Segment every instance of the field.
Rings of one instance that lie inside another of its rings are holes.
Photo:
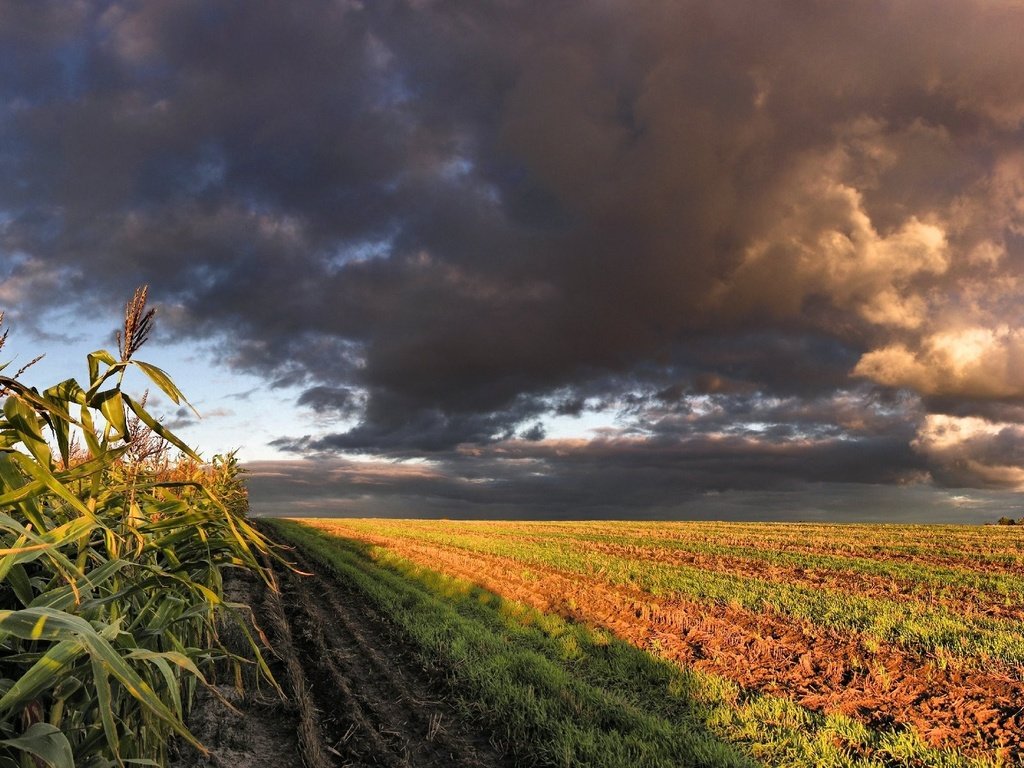
[[[691,523],[546,523],[352,520],[273,522],[273,534],[299,545],[300,564],[348,590],[386,622],[403,655],[396,665],[426,669],[437,698],[450,699],[471,743],[483,733],[498,758],[464,764],[562,765],[975,766],[1024,764],[1024,531],[1010,527],[852,526]]]

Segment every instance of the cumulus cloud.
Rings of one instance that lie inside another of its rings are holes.
[[[764,304],[777,315],[799,316],[811,300],[819,298],[848,313],[852,312],[872,325],[898,329],[919,329],[929,317],[929,306],[921,286],[949,269],[948,243],[943,227],[936,223],[927,223],[912,215],[887,234],[880,234],[865,209],[862,194],[854,187],[837,179],[842,175],[834,159],[813,157],[806,161],[808,168],[799,170],[787,185],[797,191],[789,195],[779,220],[747,246],[741,264],[718,291],[721,303]]]
[[[982,399],[1019,399],[1024,397],[1024,328],[1001,325],[994,327],[975,327],[946,331],[937,331],[925,337],[912,349],[898,343],[868,352],[859,360],[853,374],[867,377],[887,386],[909,388],[926,395],[940,395]]]
[[[1018,424],[992,422],[978,417],[958,417],[939,414],[929,414],[913,443],[914,448],[926,456],[932,466],[932,474],[941,484],[953,487],[989,487],[1024,490],[1024,427]]]

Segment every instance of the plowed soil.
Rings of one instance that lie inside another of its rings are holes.
[[[731,556],[596,542],[586,542],[588,551],[636,560],[685,566],[812,589],[825,589],[873,598],[913,600],[922,604],[939,606],[965,616],[979,615],[997,619],[1024,620],[1024,605],[1006,602],[1006,596],[988,593],[962,586],[944,586],[939,595],[937,590],[914,580],[850,571],[835,571],[823,568],[778,565],[763,561]]]
[[[201,693],[190,717],[189,727],[211,750],[207,756],[180,744],[172,768],[259,768],[381,766],[392,768],[487,768],[514,765],[486,732],[474,727],[445,696],[445,681],[419,663],[415,655],[403,645],[399,634],[352,586],[321,572],[313,573],[309,564],[296,554],[297,565],[311,576],[278,570],[279,595],[249,577],[234,576],[228,587],[231,599],[253,605],[255,623],[263,628],[274,651],[265,651],[274,673],[287,696],[283,699],[265,683],[258,691],[250,674],[245,694],[239,694],[232,684],[218,684],[217,691],[234,706],[234,712],[208,692]],[[226,644],[244,654],[245,641],[240,632],[226,629]]]
[[[758,559],[688,550],[587,540],[560,544],[571,549],[627,559],[637,563],[649,562],[674,566],[682,566],[809,589],[828,590],[872,598],[915,602],[923,606],[939,607],[962,616],[1024,621],[1024,603],[1008,600],[1008,595],[978,590],[961,584],[945,584],[939,587],[909,578],[811,566],[782,565]],[[551,542],[542,535],[521,535],[509,538],[519,543],[543,546]],[[474,534],[462,532],[461,541],[479,541],[486,545],[494,541],[494,533]]]
[[[855,635],[841,635],[806,623],[728,605],[711,605],[678,600],[657,602],[650,594],[532,565],[529,576],[516,560],[435,545],[368,535],[357,535],[424,566],[474,582],[502,596],[610,630],[641,648],[657,648],[660,655],[733,680],[744,688],[789,697],[812,710],[843,713],[872,726],[910,725],[929,743],[981,754],[996,752],[1017,759],[1024,755],[1024,684],[1018,671],[994,666],[987,670],[962,668],[888,646],[874,648]]]

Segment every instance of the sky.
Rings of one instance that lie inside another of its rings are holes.
[[[1003,0],[723,2],[676,0],[374,0],[0,1],[0,299],[15,367],[46,353],[24,378],[39,387],[85,373],[84,354],[112,343],[122,306],[136,286],[147,283],[158,314],[154,338],[139,356],[169,370],[203,418],[152,395],[153,410],[207,456],[236,448],[247,466],[254,513],[479,518],[656,518],[974,522],[1024,514],[1024,225],[1024,3]]]

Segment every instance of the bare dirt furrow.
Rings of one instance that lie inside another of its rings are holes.
[[[189,726],[210,750],[206,756],[179,742],[171,768],[478,768],[504,768],[515,763],[490,742],[490,734],[469,723],[445,696],[445,679],[422,668],[393,625],[377,613],[359,590],[296,555],[298,566],[310,576],[278,568],[279,595],[249,576],[231,576],[226,584],[233,600],[254,606],[249,628],[256,638],[263,628],[272,646],[263,650],[288,700],[283,700],[265,681],[260,687],[251,671],[247,672],[244,693],[236,691],[230,671],[218,669],[218,676],[229,682],[216,686],[219,696],[232,702],[233,711],[213,694],[201,692],[189,718]],[[245,637],[225,626],[226,647],[247,657]]]
[[[283,697],[267,683],[259,681],[252,666],[243,668],[243,688],[237,687],[233,672],[227,665],[222,665],[207,675],[214,690],[199,688],[187,722],[190,730],[210,751],[204,755],[179,739],[171,744],[170,768],[279,768],[305,765],[309,768],[325,768],[324,764],[316,764],[304,759],[300,744],[301,724],[300,707]],[[260,627],[265,627],[272,637],[278,635],[262,584],[252,576],[229,573],[225,580],[225,597],[230,601],[253,606],[253,613],[242,612],[241,616],[253,637],[260,637]],[[280,653],[274,654],[264,647],[264,653],[275,677],[287,693],[292,686],[289,672],[294,655],[289,652],[287,639],[274,638]],[[220,629],[221,641],[228,650],[244,657],[251,657],[247,639],[236,623],[224,619]]]
[[[403,645],[399,634],[352,585],[325,574],[296,552],[297,565],[312,576],[282,573],[283,601],[312,693],[320,711],[321,726],[330,750],[339,758],[339,765],[352,765],[438,768],[445,766],[468,768],[512,765],[488,740],[488,734],[475,730],[443,696],[444,683],[418,665],[414,653]]]
[[[389,766],[403,765],[404,761],[395,757],[398,745],[390,744],[379,726],[380,719],[372,712],[367,711],[368,703],[361,694],[354,692],[350,678],[344,674],[336,660],[337,652],[333,650],[326,636],[324,619],[315,603],[315,599],[301,588],[288,583],[282,588],[287,618],[295,639],[298,657],[304,666],[311,660],[316,660],[315,667],[309,670],[314,679],[309,683],[310,697],[316,702],[321,736],[333,755],[344,755],[348,763]]]

